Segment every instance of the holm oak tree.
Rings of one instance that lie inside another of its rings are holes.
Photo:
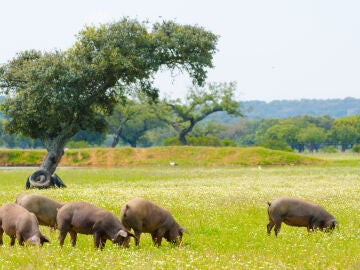
[[[111,114],[116,104],[130,91],[139,91],[156,100],[159,91],[153,85],[154,75],[161,69],[177,69],[187,72],[193,80],[193,84],[202,85],[206,79],[207,69],[212,67],[213,55],[216,51],[218,36],[198,26],[180,25],[172,21],[166,21],[155,23],[150,27],[146,24],[130,18],[124,18],[120,21],[96,26],[87,26],[78,33],[76,41],[73,46],[64,51],[57,50],[49,52],[31,50],[18,53],[13,59],[0,66],[0,89],[7,97],[0,108],[8,117],[6,130],[11,133],[17,133],[41,140],[47,150],[47,154],[38,171],[29,177],[35,184],[36,176],[51,180],[64,152],[64,148],[68,140],[80,130],[104,131],[106,127],[105,116]],[[48,182],[35,187],[47,187],[52,184]]]

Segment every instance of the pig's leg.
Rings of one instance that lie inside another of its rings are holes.
[[[94,238],[94,244],[95,248],[99,248],[101,239],[101,236],[99,232],[95,232],[93,236]]]
[[[13,246],[14,246],[16,237],[15,235],[11,235],[10,237],[11,239],[10,245]]]
[[[131,222],[132,226],[131,226],[134,232],[135,236],[135,245],[138,246],[140,241],[140,235],[142,231],[143,224],[142,223],[137,221],[138,220],[131,220]],[[125,225],[126,228],[131,228],[127,225]],[[128,229],[129,231],[131,230],[129,229]]]
[[[104,237],[103,236],[100,240],[100,247],[102,250],[105,246],[107,239]]]
[[[283,222],[278,220],[276,221],[275,222],[275,228],[274,229],[275,235],[276,237],[279,232],[281,228],[281,222]]]
[[[60,246],[63,246],[65,238],[66,238],[67,231],[60,230],[59,237],[58,236]]]
[[[0,246],[4,245],[3,244],[3,235],[4,231],[0,226]]]
[[[157,233],[155,230],[155,232],[151,234],[152,238],[153,244],[156,245],[157,237]]]
[[[307,230],[309,232],[310,232],[314,231],[317,225],[316,223],[315,225],[314,218],[312,217],[310,217],[308,221]]]
[[[161,228],[157,230],[152,236],[153,241],[156,246],[160,247],[161,245],[162,239],[165,234],[165,229]]]
[[[106,240],[105,236],[104,236],[100,233],[99,232],[95,232],[94,235],[94,246],[97,248],[103,249],[105,246]]]
[[[16,234],[16,237],[18,241],[20,246],[23,246],[24,244],[24,240],[22,236],[18,231]]]
[[[70,237],[71,237],[70,241],[72,246],[75,247],[76,247],[77,235],[78,234],[74,231],[69,231]]]
[[[135,239],[135,245],[138,246],[140,241],[140,239],[141,231],[135,230],[134,229]]]
[[[270,235],[271,231],[275,224],[272,220],[269,220],[269,223],[267,225],[267,234]]]

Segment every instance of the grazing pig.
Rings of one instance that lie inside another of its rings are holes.
[[[35,245],[42,246],[44,242],[49,242],[49,239],[40,233],[39,229],[39,225],[37,219],[35,215],[24,208],[14,203],[9,203],[3,205],[0,209],[0,245],[3,245],[3,232],[10,236],[11,240],[10,244],[12,247],[15,243],[15,237],[21,246],[23,246],[24,242]]]
[[[111,212],[86,202],[71,202],[66,204],[58,210],[57,221],[58,228],[60,232],[59,239],[60,246],[63,246],[64,240],[68,231],[71,237],[71,243],[74,248],[76,244],[77,233],[89,235],[89,234],[93,234],[95,247],[103,249],[107,240],[111,240],[115,244],[121,245],[127,248],[128,239],[130,236],[134,237],[134,235],[122,225],[119,219]]]
[[[189,233],[186,229],[179,226],[169,211],[143,198],[134,198],[126,203],[121,210],[120,219],[124,226],[129,230],[133,229],[135,234],[135,243],[138,247],[140,239],[140,234],[143,232],[152,234],[152,239],[155,245],[160,246],[163,236],[169,243],[180,244],[182,240],[182,236],[184,232]]]
[[[332,230],[338,224],[334,217],[329,213],[322,207],[313,203],[309,202],[299,199],[284,197],[276,199],[272,203],[268,202],[269,206],[268,208],[269,222],[267,226],[267,232],[270,236],[271,229],[275,226],[274,230],[276,237],[281,227],[281,222],[291,226],[306,227],[308,231],[312,231],[316,229],[324,230],[322,229]]]
[[[53,229],[56,229],[56,218],[58,209],[64,205],[59,202],[42,195],[38,194],[20,194],[16,199],[16,203],[27,209],[29,211],[35,214],[37,218],[40,225],[48,226]]]

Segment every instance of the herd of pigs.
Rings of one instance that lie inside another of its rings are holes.
[[[16,238],[21,246],[25,243],[41,246],[50,240],[40,232],[39,225],[49,226],[50,228],[59,230],[59,245],[63,246],[66,235],[70,233],[70,242],[72,246],[76,247],[77,234],[93,235],[95,248],[104,248],[106,241],[110,240],[115,244],[124,247],[129,247],[131,237],[135,239],[135,246],[139,245],[141,233],[150,233],[154,244],[160,247],[163,237],[169,242],[177,245],[181,244],[183,233],[189,232],[179,225],[169,211],[144,198],[135,198],[129,201],[121,208],[120,219],[112,212],[86,202],[77,202],[61,203],[45,196],[38,194],[19,194],[16,199],[15,203],[4,203],[0,209],[0,245],[3,245],[3,235],[4,231],[10,238],[10,245],[14,246]],[[308,231],[318,230],[333,230],[338,223],[335,218],[322,207],[316,204],[295,198],[282,197],[275,200],[269,204],[268,210],[269,222],[267,226],[267,231],[269,235],[273,227],[276,237],[280,229],[282,222],[291,226],[306,227]]]

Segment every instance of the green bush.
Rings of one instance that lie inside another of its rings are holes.
[[[68,142],[66,146],[67,148],[76,149],[83,148],[87,148],[91,147],[89,143],[85,141],[72,141]]]
[[[198,137],[186,137],[189,146],[220,146],[220,141],[218,138],[210,136],[200,136]]]
[[[357,144],[352,147],[352,151],[356,153],[360,153],[360,144]]]
[[[266,142],[260,145],[260,146],[274,150],[279,150],[284,151],[291,152],[293,151],[291,147],[286,143],[282,141],[276,140],[267,140]]]
[[[215,137],[206,136],[192,137],[186,136],[186,139],[189,146],[221,146],[221,143],[219,139]],[[168,138],[163,141],[163,145],[166,146],[176,146],[181,145],[180,141],[179,141],[178,137],[171,137],[173,138]]]
[[[236,142],[228,138],[226,138],[220,141],[220,145],[224,147],[235,147],[237,146]]]
[[[339,151],[333,146],[327,146],[329,147],[325,147],[321,149],[322,152],[327,153],[336,153]]]
[[[177,146],[181,145],[179,139],[176,137],[172,137],[164,139],[163,144],[163,146]]]

